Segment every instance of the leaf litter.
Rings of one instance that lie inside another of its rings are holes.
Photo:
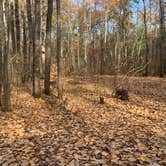
[[[165,156],[166,156],[166,93],[166,80],[157,78],[139,78],[133,77],[129,78],[130,88],[129,93],[130,97],[129,101],[121,101],[110,96],[113,90],[111,84],[113,77],[109,76],[102,76],[99,80],[86,78],[82,79],[81,77],[75,78],[64,78],[64,101],[60,103],[56,96],[57,91],[53,88],[53,93],[50,97],[42,95],[43,98],[35,99],[24,89],[14,89],[12,95],[13,111],[6,113],[0,112],[0,165],[5,166],[47,165],[54,166],[96,166],[100,165],[104,166],[129,165],[151,165],[158,166],[166,164]],[[104,96],[105,104],[99,104],[99,96]],[[119,76],[119,81],[122,79]]]

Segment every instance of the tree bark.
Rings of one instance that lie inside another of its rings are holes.
[[[163,77],[164,75],[164,64],[165,58],[164,59],[164,54],[163,50],[164,52],[165,43],[165,39],[164,24],[164,2],[161,0],[159,0],[159,4],[160,16],[160,77]]]
[[[17,53],[20,53],[20,27],[19,12],[19,0],[15,0],[15,17],[16,31],[16,37],[17,41],[16,39],[17,49]]]
[[[3,23],[3,4],[2,0],[0,2],[0,108],[2,105],[2,82],[3,78],[2,73],[3,75],[2,70],[3,68],[2,67],[3,63],[2,65],[3,52],[2,48],[3,44],[2,35],[3,37],[3,31],[2,33],[3,29],[3,25],[2,27]]]
[[[12,2],[10,6],[11,14],[10,12],[11,24],[11,31],[12,45],[12,53],[15,54],[16,52],[16,42],[15,29],[14,16],[14,7]]]
[[[27,15],[28,25],[28,34],[29,32],[28,36],[29,40],[28,51],[28,69],[29,73],[32,73],[32,61],[33,47],[33,41],[32,41],[33,39],[32,34],[33,36],[32,32],[33,34],[32,18],[32,11],[31,7],[32,8],[31,4],[31,0],[26,0]]]
[[[61,15],[60,4],[60,0],[56,0],[57,16],[57,67],[58,83],[58,95],[59,99],[62,99],[63,95],[62,88],[62,69],[61,54]]]
[[[47,18],[46,29],[46,34],[45,49],[46,56],[45,57],[45,75],[44,86],[44,90],[45,94],[49,95],[50,93],[50,77],[51,61],[51,37],[52,21],[53,5],[53,0],[48,0]]]
[[[41,20],[40,5],[40,0],[36,0],[35,3],[35,16],[34,29],[35,33],[34,31],[34,36],[35,36],[33,40],[34,44],[32,45],[34,45],[33,52],[33,96],[37,98],[39,98],[41,95],[40,78],[40,58],[41,54],[40,37]]]
[[[27,80],[28,78],[28,74],[27,76],[28,72],[28,65],[27,61],[28,63],[27,50],[27,42],[26,27],[26,22],[24,12],[22,13],[23,25],[23,60],[22,75],[22,81],[24,84]]]
[[[145,71],[144,75],[147,76],[148,74],[148,63],[149,49],[148,43],[147,28],[147,22],[146,7],[145,0],[141,0],[143,1],[144,11],[144,31],[145,35],[144,33],[145,37],[144,35],[145,47],[145,67],[146,65],[145,70]]]
[[[11,109],[10,93],[10,89],[9,72],[9,36],[10,36],[9,34],[10,30],[9,32],[10,27],[9,16],[9,5],[8,0],[6,0],[4,3],[5,13],[3,13],[3,22],[4,36],[5,41],[4,44],[4,49],[3,54],[4,52],[3,59],[3,92],[4,90],[3,97],[3,110],[6,111],[10,111]]]

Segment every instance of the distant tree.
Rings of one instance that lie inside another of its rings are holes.
[[[29,43],[27,47],[28,47],[28,52],[27,50],[28,54],[27,52],[28,56],[28,69],[29,73],[32,73],[32,65],[31,61],[32,62],[33,46],[33,33],[32,18],[32,9],[31,0],[26,0],[27,17],[28,26],[27,30],[28,28],[28,42],[29,40],[28,44]]]
[[[14,14],[14,7],[12,1],[10,7],[10,12],[11,26],[11,32],[12,46],[12,53],[15,54],[16,52],[16,39],[15,28],[15,24],[14,19],[15,21]]]
[[[23,41],[23,46],[22,51],[23,49],[22,53],[23,51],[23,60],[22,75],[22,82],[25,83],[27,81],[28,77],[28,64],[27,49],[27,40],[26,25],[26,21],[24,12],[22,10],[22,27]]]
[[[141,0],[143,1],[144,10],[144,14],[143,12],[144,16],[144,34],[145,48],[145,73],[144,73],[146,77],[148,74],[148,61],[149,49],[148,42],[147,27],[147,15],[146,4],[145,0]]]
[[[164,58],[164,52],[165,54],[164,50],[166,49],[166,43],[165,45],[166,40],[164,39],[166,39],[165,35],[164,22],[164,5],[165,5],[163,0],[159,0],[159,5],[160,21],[160,77],[163,77],[164,75],[164,65],[166,68],[165,64],[166,64],[165,60],[166,62],[166,58]]]
[[[16,39],[17,49],[17,53],[20,53],[20,19],[19,15],[20,17],[19,12],[19,0],[15,0],[15,18],[16,32]]]

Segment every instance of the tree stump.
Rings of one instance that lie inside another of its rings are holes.
[[[122,100],[129,100],[128,90],[125,89],[121,87],[120,88],[116,88],[114,92],[114,96],[113,94],[114,97],[119,99]]]
[[[104,104],[104,97],[100,96],[100,104]]]

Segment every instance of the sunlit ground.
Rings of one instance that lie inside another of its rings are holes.
[[[30,84],[25,88],[14,88],[12,96],[13,112],[5,113],[0,112],[0,165],[4,164],[13,166],[18,165],[50,165],[54,166],[69,165],[85,165],[89,166],[108,165],[152,165],[164,165],[166,162],[165,158],[166,150],[166,119],[166,80],[158,78],[141,78],[133,77],[122,83],[123,78],[118,76],[116,84],[120,83],[129,90],[129,101],[122,101],[112,97],[112,90],[114,77],[106,76],[89,78],[85,77],[64,78],[64,100],[61,104],[56,97],[56,89],[52,89],[53,94],[49,97],[43,95],[42,98],[34,99],[31,95],[29,90]],[[105,104],[99,104],[99,99],[100,95],[104,97]]]

